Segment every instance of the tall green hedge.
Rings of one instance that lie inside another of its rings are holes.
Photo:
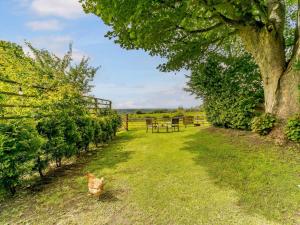
[[[63,159],[78,155],[82,152],[87,151],[89,144],[94,143],[98,144],[106,142],[112,139],[121,125],[121,120],[119,115],[113,111],[108,115],[86,115],[82,117],[74,115],[70,117],[61,114],[43,118],[38,123],[21,120],[17,121],[12,121],[0,124],[0,186],[4,187],[10,194],[15,194],[16,190],[16,186],[22,184],[24,177],[29,176],[36,170],[43,176],[43,172],[49,165],[51,161],[56,162],[56,166],[60,168]]]
[[[37,96],[26,100],[26,105],[38,106],[33,108],[28,107],[24,108],[20,107],[7,108],[1,113],[8,117],[21,116],[25,117],[32,116],[41,119],[11,120],[0,120],[0,186],[12,194],[16,193],[16,187],[24,182],[24,178],[28,178],[34,173],[38,172],[43,178],[45,170],[54,161],[57,167],[61,166],[64,158],[69,158],[75,156],[79,157],[83,152],[88,151],[90,143],[102,143],[112,139],[121,123],[120,118],[116,113],[109,109],[99,112],[91,111],[91,102],[88,96],[92,87],[91,83],[98,69],[89,65],[89,60],[84,58],[77,64],[72,62],[72,53],[71,49],[64,57],[60,58],[45,50],[39,50],[28,44],[35,57],[31,58],[24,54],[22,47],[12,43],[0,41],[0,75],[2,79],[0,83],[0,90],[15,93],[22,87],[22,93]],[[24,104],[24,98],[14,98],[7,95],[0,99],[1,103],[19,106]],[[3,80],[18,81],[18,85],[13,82],[3,82]]]
[[[256,108],[258,105],[263,103],[263,90],[259,70],[258,68],[249,55],[243,55],[239,57],[228,57],[226,58],[216,55],[209,57],[206,63],[195,67],[189,77],[188,75],[189,80],[187,84],[188,88],[186,89],[190,92],[203,99],[204,103],[204,107],[207,113],[207,118],[213,125],[223,127],[250,130],[251,126],[251,121],[256,113]]]
[[[43,140],[41,136],[39,136],[33,124],[25,121],[15,121],[5,124],[0,124],[0,184],[7,190],[11,192],[11,194],[15,194],[16,190],[16,186],[21,183],[22,177],[31,173],[35,163],[35,159],[38,157],[38,153],[43,144]]]

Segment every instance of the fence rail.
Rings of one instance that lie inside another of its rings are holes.
[[[7,83],[13,86],[16,86],[16,89],[20,91],[18,93],[4,90],[0,90],[0,95],[5,96],[7,100],[11,97],[16,96],[20,98],[29,98],[33,99],[41,97],[33,94],[24,94],[22,89],[28,88],[35,89],[41,91],[42,89],[45,93],[54,91],[57,89],[35,85],[25,85],[19,82],[0,77],[0,83]],[[23,114],[25,115],[16,115],[8,114],[5,109],[13,109],[17,108],[24,109],[29,109],[27,110],[33,109],[37,110],[43,107],[40,105],[34,105],[28,104],[20,103],[19,102],[15,104],[9,103],[0,103],[0,108],[5,110],[0,115],[0,120],[22,119],[25,118],[35,118],[38,116],[31,115],[27,115],[33,112],[29,112]],[[88,103],[88,107],[87,108],[97,114],[102,112],[102,110],[107,109],[112,109],[112,101],[105,99],[99,98],[92,96],[82,96],[85,97]]]
[[[16,84],[20,86],[24,86],[25,85],[17,81],[9,80],[11,79],[1,78],[0,76],[0,82],[12,84]],[[39,89],[48,90],[55,90],[52,88],[45,87],[38,85],[26,85],[27,87]]]
[[[2,91],[0,89],[0,94],[11,96],[17,96],[21,97],[36,98],[40,96],[34,95],[30,95],[19,93],[10,92]]]

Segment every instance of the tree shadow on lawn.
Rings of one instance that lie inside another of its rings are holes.
[[[128,161],[133,151],[123,151],[124,144],[134,138],[132,134],[125,134],[125,135],[118,137],[110,143],[102,145],[102,146],[89,151],[81,156],[75,163],[67,165],[62,166],[61,168],[57,168],[49,172],[43,179],[39,179],[35,184],[30,187],[31,191],[39,191],[40,188],[43,189],[47,187],[45,185],[57,182],[58,179],[69,178],[81,176],[84,177],[87,172],[94,172],[94,170],[101,170],[107,168],[112,168],[116,166],[120,163]]]
[[[114,168],[120,163],[127,162],[133,153],[133,151],[124,150],[125,144],[137,136],[127,133],[118,137],[106,146],[95,149],[85,154],[74,163],[51,171],[42,179],[38,179],[30,186],[24,189],[21,189],[12,199],[9,195],[0,202],[0,217],[1,215],[1,210],[5,209],[8,210],[14,208],[18,208],[26,211],[30,211],[32,207],[36,209],[36,205],[44,204],[53,205],[60,203],[65,200],[70,202],[69,206],[71,207],[74,202],[78,201],[83,201],[87,199],[87,181],[85,175],[86,172],[91,172],[100,171],[106,168]],[[118,201],[116,189],[115,190],[105,192],[102,201]],[[11,198],[7,201],[9,196]]]
[[[271,220],[283,222],[283,224],[297,224],[298,219],[297,214],[297,210],[299,210],[300,194],[298,185],[300,184],[299,177],[300,166],[299,165],[299,155],[295,155],[295,160],[287,159],[282,152],[277,151],[273,146],[250,146],[243,142],[242,137],[236,137],[235,143],[230,138],[217,133],[217,134],[205,129],[195,134],[187,137],[187,141],[183,150],[191,152],[195,155],[194,160],[197,164],[205,168],[208,174],[218,187],[233,189],[238,193],[239,199],[238,203],[246,212],[260,214]]]
[[[117,197],[127,191],[126,190],[118,189],[113,189],[115,190],[110,190],[104,191],[104,193],[100,196],[99,201],[104,202],[114,202],[119,201],[121,200]]]

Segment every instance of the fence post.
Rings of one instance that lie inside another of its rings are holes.
[[[96,98],[94,98],[95,104],[95,109],[97,116],[99,112],[98,111],[98,99]]]
[[[129,125],[128,127],[129,122],[128,124],[129,120],[129,116],[130,115],[126,114],[125,123],[125,130],[128,131],[129,129]]]

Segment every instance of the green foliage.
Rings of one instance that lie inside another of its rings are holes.
[[[80,141],[76,143],[79,150],[83,149],[87,151],[90,143],[93,141],[95,134],[95,127],[93,126],[93,122],[92,118],[88,115],[84,115],[86,116],[77,117],[76,125],[80,134]]]
[[[174,1],[166,0],[162,1],[152,0],[80,0],[86,13],[91,13],[101,18],[112,29],[105,35],[125,49],[143,49],[152,56],[161,56],[167,61],[158,67],[163,71],[179,71],[183,69],[191,70],[196,66],[205,66],[208,57],[212,54],[221,54],[225,57],[240,54],[240,49],[247,49],[261,69],[265,83],[272,74],[268,74],[270,70],[262,60],[279,54],[283,58],[277,62],[279,67],[286,69],[282,61],[284,60],[287,65],[291,58],[296,56],[297,46],[297,40],[299,33],[296,28],[299,9],[297,2],[293,0],[282,1],[278,0],[258,0],[252,1],[232,0],[228,1],[216,0],[188,0]],[[249,128],[249,123],[238,122],[238,127]],[[244,112],[238,112],[240,122]],[[267,41],[268,45],[264,45],[267,39],[271,39],[275,42]],[[274,47],[274,51],[268,51]],[[223,115],[224,119],[229,115]]]
[[[256,2],[235,0],[229,2],[215,1],[202,1],[186,0],[182,1],[132,0],[123,1],[117,0],[81,0],[85,12],[94,14],[102,18],[105,23],[112,27],[112,31],[107,33],[107,37],[114,39],[116,43],[127,49],[135,49],[140,48],[150,52],[151,55],[159,55],[167,58],[168,62],[162,65],[160,69],[167,70],[178,70],[182,68],[189,68],[199,63],[201,59],[205,59],[208,53],[222,49],[224,50],[224,45],[229,43],[241,27],[247,26],[262,27],[268,24],[268,8],[265,0],[254,1]]]
[[[289,119],[286,126],[285,131],[286,136],[287,134],[288,139],[293,141],[296,142],[300,142],[300,114]]]
[[[260,116],[253,118],[251,125],[251,130],[259,134],[264,136],[265,135],[269,134],[275,125],[276,121],[276,119],[272,114],[266,113]]]
[[[192,74],[188,76],[189,80],[187,84],[188,88],[186,90],[204,100],[204,107],[206,111],[208,121],[214,125],[229,128],[236,128],[249,130],[251,126],[251,120],[255,115],[255,109],[257,105],[263,102],[263,90],[259,70],[249,55],[245,55],[238,57],[233,57],[225,58],[218,55],[213,55],[207,59],[206,63],[193,69]]]
[[[21,89],[24,95],[33,95],[38,97],[36,98],[27,98],[25,102],[20,100],[20,98],[16,96],[11,96],[3,95],[1,98],[1,103],[11,105],[28,105],[35,106],[39,104],[42,97],[44,97],[42,89],[35,89],[29,86],[34,85],[41,85],[38,81],[42,81],[46,80],[46,77],[39,73],[34,60],[29,57],[25,55],[21,46],[8,42],[4,41],[0,41],[0,90],[2,91],[18,93]],[[28,116],[34,114],[34,110],[27,108],[3,108],[3,113],[7,116],[15,116],[24,115]],[[2,82],[6,80],[16,81],[18,83]]]
[[[88,150],[90,143],[102,143],[112,139],[121,123],[120,118],[116,113],[108,109],[91,113],[91,104],[95,104],[88,96],[92,87],[91,83],[98,69],[93,67],[89,66],[89,59],[83,58],[79,64],[72,63],[72,46],[64,57],[60,58],[46,50],[40,50],[27,43],[34,56],[33,58],[26,56],[20,46],[12,43],[0,41],[0,90],[16,93],[22,90],[23,94],[29,94],[34,96],[26,100],[26,104],[38,107],[26,107],[25,111],[23,107],[12,107],[12,111],[7,109],[2,113],[6,116],[36,116],[36,122],[29,124],[25,121],[13,122],[0,125],[0,184],[15,194],[15,187],[23,181],[25,177],[29,178],[33,171],[38,171],[42,178],[43,172],[53,160],[59,168],[63,159],[78,156],[84,151]],[[0,96],[1,102],[18,106],[25,104],[24,98],[5,96]]]
[[[235,37],[245,28],[252,28],[253,32],[270,28],[274,29],[275,19],[270,17],[270,13],[276,8],[276,14],[282,22],[286,21],[285,24],[276,24],[276,31],[280,37],[284,36],[286,40],[286,50],[289,56],[295,41],[295,25],[297,10],[297,6],[294,0],[289,1],[285,4],[281,1],[268,1],[264,0],[250,1],[233,0],[231,1],[196,1],[192,0],[172,1],[142,0],[128,0],[124,1],[116,0],[80,0],[86,13],[92,13],[101,18],[111,29],[106,36],[112,39],[123,48],[130,49],[136,49],[140,48],[146,50],[152,55],[158,55],[167,58],[167,62],[159,67],[164,70],[179,70],[183,68],[190,68],[206,59],[207,55],[213,52],[228,52],[228,49],[234,50],[235,43],[239,45],[241,40]]]
[[[37,71],[34,62],[31,58],[26,56],[23,51],[22,47],[14,43],[3,41],[0,40],[0,78],[5,79],[3,78],[10,79],[20,81],[25,83],[32,83],[34,79],[35,79],[41,75],[37,73]]]
[[[71,157],[77,153],[77,148],[76,144],[80,139],[80,133],[78,132],[76,124],[72,117],[69,117],[67,114],[61,113],[43,119],[39,122],[37,127],[40,134],[47,138],[47,141],[44,147],[45,154],[49,155],[51,160],[55,160],[57,165],[57,166],[61,166],[61,161],[63,157]]]
[[[2,224],[54,224],[85,224],[103,224],[103,221],[114,221],[113,224],[150,224],[161,224],[184,225],[208,224],[219,225],[297,225],[300,198],[299,183],[300,160],[298,151],[293,152],[286,148],[281,148],[269,144],[256,144],[254,139],[242,136],[234,132],[227,132],[221,129],[205,129],[191,128],[165,135],[147,135],[143,126],[139,130],[128,132],[122,132],[114,143],[104,148],[97,154],[80,160],[80,165],[67,172],[68,175],[60,177],[58,182],[53,182],[38,193],[26,192],[20,194],[17,198],[7,200],[1,207],[0,220]],[[105,176],[108,180],[103,202],[96,202],[84,196],[87,191],[86,180],[82,175],[90,170],[98,177]],[[123,197],[120,201],[107,201],[107,192],[120,189],[125,190],[130,190],[114,197]],[[81,212],[72,214],[72,219],[68,216],[62,216],[62,212]],[[120,204],[126,205],[126,210],[120,210]],[[34,205],[34,210],[28,210],[30,205]]]
[[[122,125],[122,119],[118,114],[116,111],[111,111],[110,118],[109,116],[110,120],[110,123],[112,126],[113,133],[115,136],[118,130]]]
[[[139,110],[134,113],[138,114],[145,114],[140,110]]]
[[[299,71],[300,69],[300,60],[298,59],[294,64],[294,69]]]
[[[15,194],[16,190],[15,189],[17,185],[21,183],[22,176],[26,175],[31,172],[34,166],[34,162],[38,156],[38,153],[43,143],[43,139],[40,137],[35,129],[34,125],[23,121],[19,121],[0,125],[0,183],[3,187],[11,192],[11,194]]]

